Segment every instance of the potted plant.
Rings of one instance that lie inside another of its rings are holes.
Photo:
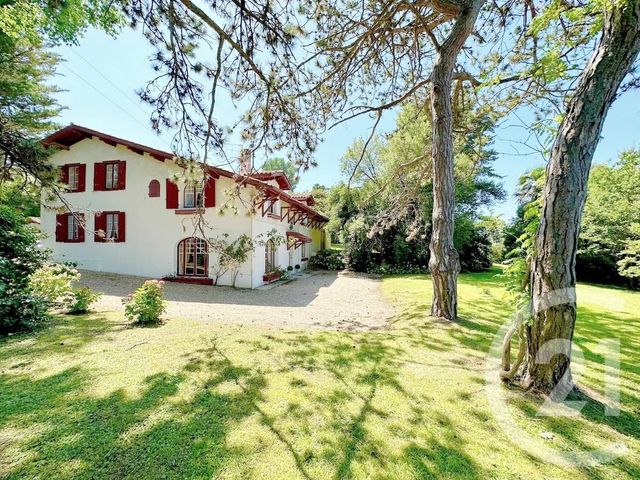
[[[293,271],[293,266],[289,265],[287,268],[287,271]]]
[[[299,270],[301,268],[299,264],[296,264],[295,267],[296,270]]]

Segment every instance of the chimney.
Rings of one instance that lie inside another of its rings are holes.
[[[242,149],[239,157],[240,171],[241,175],[247,175],[251,174],[252,170],[252,153],[250,149]]]

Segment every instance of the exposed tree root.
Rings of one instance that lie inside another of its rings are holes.
[[[513,324],[506,333],[503,340],[502,355],[502,370],[500,374],[501,379],[508,382],[512,381],[523,363],[525,357],[526,349],[523,324],[523,316],[522,312],[519,312],[514,323]],[[515,362],[511,366],[511,341],[515,333],[518,333],[519,343],[519,347],[517,356]]]

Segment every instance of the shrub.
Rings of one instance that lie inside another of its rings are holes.
[[[296,264],[295,267],[296,270],[299,270],[301,268],[299,264]]]
[[[128,319],[137,323],[145,324],[158,323],[166,308],[166,303],[163,299],[163,290],[164,282],[156,280],[148,280],[139,288],[134,292],[123,299],[122,302],[125,306],[125,315]]]
[[[337,270],[341,270],[345,268],[343,257],[341,252],[333,250],[326,249],[320,251],[311,257],[308,264],[309,268],[314,269]]]
[[[287,269],[287,271],[293,271],[293,267],[292,266],[288,266]]]
[[[73,292],[74,299],[71,303],[69,307],[68,314],[80,314],[88,312],[90,305],[99,299],[101,295],[92,291],[89,287],[83,287],[78,289]]]
[[[41,299],[48,307],[67,308],[74,302],[74,294],[72,284],[80,279],[80,275],[77,270],[67,265],[61,264],[46,264],[34,272],[33,272],[29,279],[29,287],[33,295]]]
[[[0,335],[23,330],[32,330],[45,320],[47,307],[46,303],[32,293],[29,288],[30,275],[43,265],[48,254],[37,246],[40,235],[37,231],[26,224],[25,218],[14,210],[4,205],[0,205]]]

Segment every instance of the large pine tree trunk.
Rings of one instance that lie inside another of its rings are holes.
[[[566,112],[553,145],[546,175],[540,225],[537,233],[530,280],[533,321],[526,328],[526,353],[524,385],[561,398],[573,387],[570,366],[571,344],[576,320],[575,277],[575,263],[580,223],[587,191],[587,183],[593,155],[598,142],[606,115],[625,76],[633,64],[640,49],[640,0],[625,0],[606,14],[602,37],[597,49],[582,74],[577,88],[567,106]]]
[[[452,90],[453,74],[459,52],[472,31],[479,12],[484,0],[473,0],[458,11],[454,25],[448,37],[438,50],[431,77],[430,95],[432,118],[433,201],[432,230],[429,267],[433,283],[433,299],[431,309],[432,316],[455,320],[457,316],[457,279],[460,268],[458,255],[453,242],[455,207],[455,189],[452,120]]]

